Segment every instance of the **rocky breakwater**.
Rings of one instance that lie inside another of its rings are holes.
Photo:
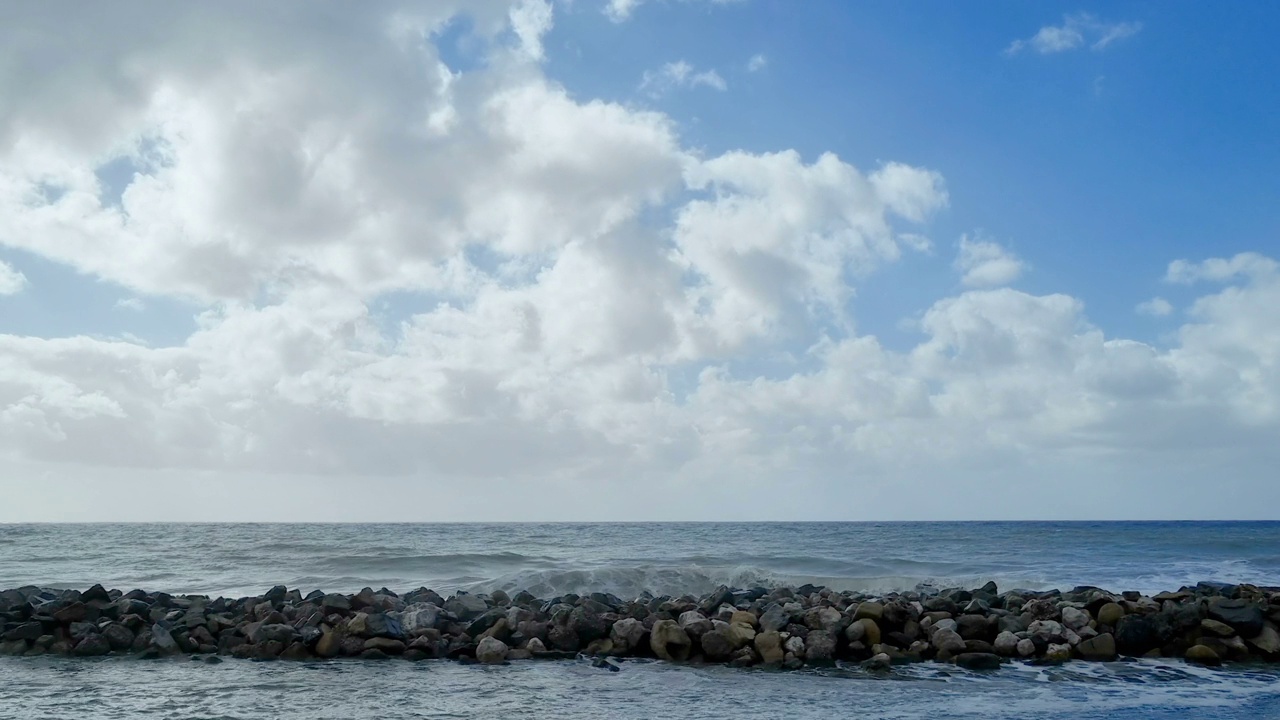
[[[811,586],[717,590],[705,596],[619,598],[599,593],[540,599],[528,593],[457,594],[447,599],[426,588],[406,593],[367,589],[351,595],[274,588],[260,596],[233,599],[93,587],[83,591],[27,587],[0,592],[0,655],[135,656],[147,658],[186,655],[217,663],[222,656],[258,660],[442,658],[481,663],[501,663],[516,659],[597,657],[599,666],[618,669],[608,658],[647,657],[665,661],[793,668],[839,662],[859,664],[871,671],[889,671],[894,665],[926,661],[950,662],[973,669],[994,669],[1009,658],[1049,664],[1074,660],[1109,661],[1124,657],[1167,657],[1207,664],[1250,661],[1280,662],[1280,588],[1205,584],[1150,596],[1083,587],[1066,592],[1000,591],[992,582],[981,588],[869,595]]]

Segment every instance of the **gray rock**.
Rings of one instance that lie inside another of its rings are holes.
[[[101,635],[96,633],[85,636],[75,646],[73,653],[78,656],[85,657],[101,656],[109,653],[111,649],[109,642]]]
[[[1008,657],[1012,657],[1018,655],[1017,646],[1020,640],[1014,633],[1006,631],[997,635],[993,644],[996,653]]]
[[[457,594],[446,602],[444,609],[464,621],[469,621],[478,617],[489,609],[488,605],[480,596],[465,594]]]
[[[1097,620],[1099,624],[1110,627],[1115,628],[1119,622],[1126,614],[1122,605],[1114,602],[1109,602],[1099,607],[1097,611]]]
[[[1261,608],[1256,604],[1243,600],[1223,598],[1214,598],[1208,605],[1208,614],[1211,619],[1227,624],[1236,630],[1239,635],[1246,637],[1254,637],[1262,632],[1265,618]]]
[[[250,634],[250,641],[257,645],[272,641],[278,642],[287,647],[295,640],[297,633],[292,626],[284,624],[276,624],[272,625],[260,625]]]
[[[1276,628],[1270,625],[1266,625],[1261,633],[1254,637],[1247,640],[1249,644],[1265,655],[1272,656],[1280,654],[1280,633],[1278,633]]]
[[[157,623],[152,626],[150,634],[151,636],[151,647],[160,653],[165,655],[178,653],[180,649],[178,644],[169,630],[163,626]]]
[[[124,626],[117,623],[113,623],[104,627],[102,631],[102,635],[109,645],[112,650],[121,651],[126,651],[131,647],[134,641],[135,637],[134,633]]]
[[[965,640],[955,631],[947,628],[943,628],[935,631],[930,640],[934,647],[941,653],[946,653],[953,656],[965,652],[966,648]]]
[[[442,609],[431,603],[416,603],[405,608],[400,615],[400,621],[403,631],[411,638],[420,636],[427,630],[434,629],[439,625]]]
[[[1083,659],[1097,661],[1111,661],[1117,658],[1117,650],[1114,637],[1108,632],[1089,639],[1083,640],[1077,645],[1077,651]]]
[[[999,669],[1001,662],[1001,658],[997,655],[990,653],[967,652],[959,654],[955,656],[955,663],[959,666],[972,670],[994,670]]]
[[[506,644],[492,637],[486,637],[481,640],[477,646],[476,651],[476,659],[482,663],[491,664],[495,664],[503,662],[506,660],[509,648]]]
[[[1036,646],[1034,642],[1028,638],[1019,640],[1016,647],[1018,656],[1026,658],[1035,655],[1036,651]]]
[[[760,617],[759,620],[760,628],[765,631],[775,630],[773,631],[781,630],[787,626],[790,622],[790,614],[779,605],[775,603],[770,605]]]
[[[830,662],[835,659],[836,643],[836,637],[834,633],[822,630],[814,630],[805,637],[805,646],[806,660],[810,662]]]
[[[615,650],[621,653],[629,653],[640,647],[647,634],[642,622],[634,618],[624,618],[613,623],[610,633],[610,638],[613,642]]]
[[[1071,630],[1076,631],[1088,626],[1092,619],[1088,613],[1082,610],[1068,606],[1062,609],[1062,624]]]

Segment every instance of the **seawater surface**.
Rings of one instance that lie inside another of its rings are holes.
[[[722,583],[738,586],[813,583],[844,589],[884,591],[998,581],[1002,588],[1068,588],[1079,584],[1154,592],[1204,580],[1280,585],[1280,523],[751,523],[739,524],[186,525],[0,525],[0,586],[86,587],[91,584],[217,595],[257,594],[280,582],[301,589],[352,592],[366,586],[402,591],[425,585],[443,592],[528,589],[543,597],[567,592],[604,591],[618,594],[707,592]],[[989,674],[930,663],[895,670],[888,678],[841,667],[790,673],[631,661],[613,674],[580,662],[520,662],[496,668],[432,661],[423,663],[342,661],[302,664],[229,661],[214,666],[182,660],[0,658],[0,718],[460,718],[482,715],[559,718],[710,718],[951,717],[1016,718],[1280,718],[1280,671],[1260,666],[1210,669],[1152,660],[1042,668],[1016,663]]]

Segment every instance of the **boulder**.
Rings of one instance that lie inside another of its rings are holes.
[[[624,618],[615,622],[610,631],[610,638],[613,642],[616,651],[623,654],[629,653],[640,647],[647,633],[642,622],[634,618]]]
[[[1264,614],[1260,606],[1246,600],[1222,598],[1215,598],[1209,602],[1207,610],[1209,618],[1227,624],[1236,630],[1242,637],[1252,637],[1261,633],[1264,626]]]
[[[405,608],[399,617],[403,631],[411,638],[420,636],[424,631],[436,628],[440,620],[442,609],[431,603],[416,603]]]
[[[337,629],[329,629],[324,631],[315,646],[314,651],[317,656],[324,658],[332,658],[336,657],[341,653],[342,643],[345,638],[345,634],[341,631]]]
[[[891,656],[885,653],[879,653],[859,664],[861,668],[868,672],[880,673],[889,672],[892,667],[892,660]]]
[[[704,634],[713,628],[711,621],[705,617],[702,613],[697,610],[691,610],[680,614],[677,621],[681,628],[694,639],[700,638]]]
[[[829,662],[834,661],[836,648],[836,637],[833,632],[821,630],[814,630],[805,637],[806,657],[809,662]]]
[[[581,643],[588,643],[595,640],[608,637],[611,627],[609,619],[596,609],[585,606],[574,607],[569,615],[568,622],[577,634]]]
[[[1034,641],[1029,638],[1025,638],[1018,641],[1016,648],[1018,656],[1026,658],[1035,655],[1037,649]]]
[[[759,618],[759,624],[761,629],[765,631],[776,630],[781,630],[787,626],[790,622],[790,614],[783,609],[778,603],[772,603]]]
[[[581,641],[576,631],[567,623],[554,624],[549,627],[547,633],[547,641],[553,649],[566,652],[575,652],[581,648]]]
[[[877,622],[869,618],[862,618],[853,623],[846,630],[846,636],[851,642],[860,641],[869,647],[880,643],[882,639],[882,634]],[[853,630],[856,626],[859,630]]]
[[[1062,608],[1062,623],[1065,627],[1078,632],[1081,628],[1088,627],[1092,619],[1088,612],[1074,607],[1067,606]]]
[[[469,621],[478,617],[489,609],[488,604],[479,596],[460,593],[449,599],[444,606],[445,610],[452,613],[463,621]]]
[[[378,650],[387,655],[398,655],[403,654],[407,648],[406,644],[400,640],[383,637],[373,637],[364,641],[363,648],[365,651],[372,650]]]
[[[1125,611],[1122,605],[1114,602],[1109,602],[1100,606],[1096,612],[1097,624],[1113,628],[1117,625],[1120,619],[1124,617]]]
[[[1116,641],[1111,633],[1106,633],[1081,641],[1076,647],[1077,651],[1082,659],[1096,661],[1111,661],[1116,659],[1117,655]]]
[[[949,656],[953,656],[965,652],[966,648],[965,640],[954,630],[944,628],[935,632],[931,638],[931,642],[936,649],[941,653],[945,653]]]
[[[781,636],[777,631],[766,631],[756,635],[754,642],[755,648],[763,663],[769,665],[780,665],[786,657]]]
[[[853,615],[854,621],[866,618],[877,622],[882,619],[884,612],[884,607],[882,603],[871,601],[859,604]]]
[[[700,639],[700,643],[704,659],[711,662],[723,662],[729,660],[733,654],[738,648],[730,636],[726,626],[714,629],[702,635]],[[774,631],[766,631],[762,635]]]
[[[664,619],[658,621],[654,624],[650,634],[650,646],[656,656],[663,660],[681,662],[687,660],[692,646],[692,642],[688,635],[675,621]]]
[[[106,655],[111,651],[111,647],[108,641],[100,634],[88,634],[76,644],[73,651],[73,655],[84,657],[90,657]]]
[[[728,637],[736,649],[749,646],[754,640],[757,633],[751,626],[740,623],[730,623],[724,628]]]
[[[504,643],[492,637],[486,637],[479,642],[476,649],[476,658],[480,663],[493,664],[501,663],[506,660],[509,650],[508,646]]]
[[[1203,618],[1200,623],[1200,628],[1203,634],[1224,638],[1234,636],[1236,632],[1230,625],[1210,618]]]
[[[956,631],[963,639],[986,639],[990,636],[992,627],[987,618],[981,615],[971,614],[959,616],[956,620]]]
[[[1220,656],[1212,649],[1204,645],[1200,644],[1191,647],[1187,650],[1184,656],[1187,661],[1192,663],[1204,665],[1218,665],[1222,662]]]
[[[1062,642],[1061,644],[1049,644],[1044,655],[1044,660],[1049,663],[1059,664],[1068,661],[1071,656],[1071,646]]]
[[[103,628],[102,635],[106,639],[112,650],[121,651],[127,651],[132,645],[135,638],[133,632],[123,625],[116,623],[112,623]]]
[[[1138,615],[1125,615],[1116,625],[1114,636],[1118,651],[1126,655],[1141,656],[1160,645],[1160,634],[1155,622],[1150,616]]]
[[[1001,662],[1001,658],[997,655],[989,653],[961,653],[955,657],[955,663],[959,666],[972,670],[994,670],[999,669]]]
[[[1008,657],[1012,657],[1017,655],[1017,646],[1019,642],[1019,638],[1012,632],[1005,631],[998,634],[993,644],[994,649],[997,654]]]
[[[169,630],[158,623],[152,626],[150,634],[151,638],[151,647],[163,655],[174,654],[180,651],[179,645]]]
[[[1273,656],[1280,654],[1280,634],[1274,626],[1269,625],[1265,625],[1262,632],[1256,636],[1248,640],[1248,643],[1264,655]]]

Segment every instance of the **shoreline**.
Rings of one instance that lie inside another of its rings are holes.
[[[353,594],[307,593],[278,586],[261,595],[231,599],[157,592],[107,590],[98,584],[84,591],[29,587],[0,591],[0,655],[96,657],[110,655],[150,658],[194,655],[213,663],[223,658],[300,661],[342,658],[423,660],[435,658],[492,664],[518,660],[594,657],[598,667],[618,670],[613,658],[656,658],[664,661],[794,669],[852,661],[871,671],[887,672],[896,665],[929,661],[945,662],[976,670],[994,670],[1010,659],[1043,664],[1150,657],[1177,658],[1203,665],[1244,662],[1280,663],[1280,588],[1206,583],[1150,595],[1082,587],[1067,591],[1002,591],[992,582],[980,588],[877,594],[839,592],[813,586],[736,589],[722,587],[704,596],[618,598],[604,593],[538,598],[529,593],[455,594],[447,599],[425,587],[403,594],[368,588]]]

